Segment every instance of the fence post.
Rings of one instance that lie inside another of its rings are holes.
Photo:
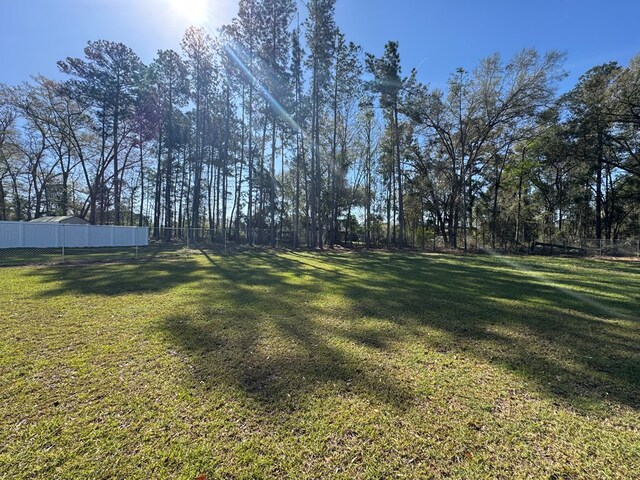
[[[138,245],[139,241],[138,240],[139,232],[140,230],[138,228],[134,227],[135,245],[135,258],[137,261],[139,253],[138,250]]]
[[[61,236],[61,243],[62,261],[63,265],[65,262],[65,242],[66,238],[65,229],[65,225],[60,223],[59,228],[60,226]]]
[[[19,245],[17,245],[21,248],[23,248],[25,247],[24,228],[24,222],[20,222],[19,225]]]
[[[637,247],[636,256],[639,257],[640,257],[640,240],[637,240]]]

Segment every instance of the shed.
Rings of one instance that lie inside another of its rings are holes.
[[[46,216],[37,218],[30,221],[30,223],[40,223],[63,224],[68,224],[81,225],[88,224],[89,222],[79,217],[75,216]]]

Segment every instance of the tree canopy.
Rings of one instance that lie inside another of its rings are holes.
[[[640,55],[625,66],[612,62],[590,68],[570,91],[558,95],[559,82],[565,77],[563,53],[524,49],[508,60],[496,54],[453,71],[444,90],[420,82],[416,70],[403,77],[400,44],[389,40],[379,58],[349,41],[334,22],[335,0],[310,0],[299,13],[293,0],[240,0],[237,17],[215,35],[200,28],[189,27],[178,50],[163,50],[147,65],[125,44],[101,40],[87,42],[83,58],[66,58],[57,63],[66,78],[58,82],[40,76],[21,85],[0,85],[0,220],[30,219],[44,215],[79,215],[94,223],[150,225],[156,238],[170,240],[186,228],[198,229],[215,241],[230,240],[262,244],[317,248],[360,240],[366,247],[422,245],[438,236],[454,249],[478,244],[516,248],[537,239],[634,237],[640,234]]]

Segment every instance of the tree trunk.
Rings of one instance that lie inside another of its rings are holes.
[[[139,209],[139,215],[138,226],[141,227],[143,226],[144,201],[145,201],[144,164],[143,146],[142,135],[140,138],[139,152],[140,168],[140,181],[141,193]]]
[[[398,245],[399,249],[403,249],[404,243],[404,216],[403,193],[402,172],[401,163],[400,142],[400,138],[398,118],[398,102],[396,97],[394,105],[394,115],[396,158],[397,179],[398,197],[398,217],[399,234]]]
[[[271,141],[272,140],[270,172],[270,243],[271,247],[276,247],[276,228],[275,221],[276,199],[276,182],[275,169],[276,147],[276,117],[274,112],[272,115]]]
[[[517,208],[515,240],[516,244],[520,244],[521,216],[522,194],[523,181],[524,171],[524,163],[525,159],[526,149],[523,148],[522,154],[521,165],[518,182],[518,197]]]
[[[603,163],[602,159],[603,153],[603,148],[602,135],[599,131],[598,138],[598,158],[596,176],[596,201],[595,224],[595,231],[596,239],[601,240],[602,238],[602,169]]]
[[[160,224],[161,202],[162,167],[162,135],[160,135],[158,141],[157,165],[156,170],[154,213],[153,236],[155,240],[160,240]]]

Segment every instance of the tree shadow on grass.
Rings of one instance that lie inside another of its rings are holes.
[[[412,391],[392,376],[384,362],[376,362],[369,356],[345,347],[343,340],[332,335],[316,308],[309,306],[309,300],[323,295],[323,284],[328,279],[293,270],[294,263],[269,253],[256,253],[215,258],[203,251],[218,279],[219,292],[206,292],[196,301],[200,315],[168,315],[159,326],[160,332],[189,356],[196,379],[212,388],[224,383],[241,391],[266,409],[288,410],[298,408],[313,393],[328,387],[340,391],[344,395],[363,395],[401,409],[411,402]],[[292,281],[291,277],[307,276],[311,281],[301,285]]]
[[[621,295],[640,285],[640,278],[634,277],[616,290],[616,297],[583,293],[556,279],[549,281],[545,276],[545,264],[504,265],[499,259],[413,256],[389,254],[351,255],[256,252],[248,254],[209,259],[216,274],[234,290],[224,299],[233,315],[221,330],[220,324],[169,316],[163,327],[173,341],[202,360],[198,373],[225,367],[227,381],[271,407],[294,396],[303,397],[322,384],[335,382],[397,406],[409,404],[413,396],[411,386],[394,377],[390,359],[399,354],[398,345],[424,338],[424,348],[460,352],[513,371],[532,382],[544,394],[577,408],[588,408],[608,400],[640,409],[640,323],[636,301],[629,295]],[[436,339],[430,338],[425,328],[437,329],[449,335]],[[339,307],[323,308],[323,298],[340,300]],[[202,306],[215,304],[220,298],[205,295],[200,301]],[[591,277],[586,284],[607,287]],[[362,321],[373,318],[380,322],[375,326]]]
[[[640,409],[640,310],[637,301],[631,293],[640,289],[640,272],[631,278],[617,277],[616,297],[607,296],[607,285],[592,277],[586,282],[576,281],[546,280],[544,263],[533,266],[513,264],[518,260],[475,258],[456,260],[441,257],[433,262],[426,258],[397,256],[390,263],[374,257],[353,261],[371,272],[388,270],[395,280],[385,288],[370,292],[370,283],[352,284],[345,287],[345,295],[356,300],[357,308],[369,314],[392,318],[392,313],[379,307],[386,304],[403,309],[404,320],[433,327],[451,334],[455,340],[449,346],[519,373],[536,383],[541,391],[570,403],[573,407],[588,406],[606,399]],[[584,293],[573,288],[584,283],[602,288],[602,293]],[[557,268],[562,274],[568,271]]]
[[[212,389],[225,385],[251,398],[267,410],[296,408],[325,391],[346,396],[355,395],[403,409],[415,401],[415,388],[394,369],[405,362],[404,349],[409,344],[431,351],[455,352],[517,373],[548,397],[577,409],[599,407],[612,402],[640,409],[640,322],[638,304],[632,293],[640,289],[640,273],[595,268],[588,262],[585,277],[583,260],[574,260],[579,275],[572,278],[572,269],[544,261],[467,257],[384,254],[331,254],[256,252],[222,255],[202,251],[203,257],[123,266],[93,265],[77,268],[56,268],[38,273],[53,286],[43,296],[69,293],[112,295],[140,292],[159,293],[187,283],[192,286],[188,298],[176,298],[180,307],[166,313],[153,329],[183,354],[194,380]],[[603,290],[584,293],[579,287]],[[435,330],[445,335],[430,335]]]
[[[203,279],[205,273],[200,263],[195,258],[184,258],[179,260],[166,261],[156,261],[149,259],[136,262],[117,264],[100,264],[94,263],[80,266],[76,265],[58,266],[35,270],[30,274],[40,277],[40,281],[51,286],[39,293],[40,297],[48,297],[68,294],[72,292],[83,295],[94,295],[113,296],[136,293],[142,294],[149,293],[158,293],[169,290],[177,286],[197,282]]]

